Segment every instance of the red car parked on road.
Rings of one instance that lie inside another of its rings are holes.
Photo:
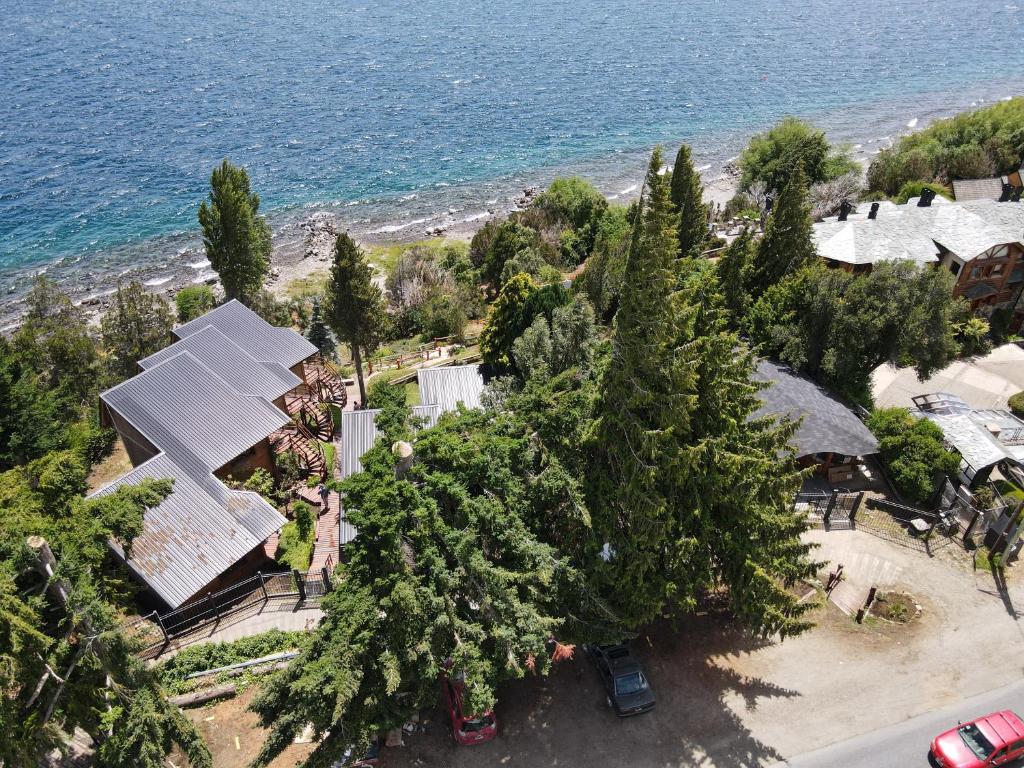
[[[986,768],[990,766],[1009,766],[1024,756],[1024,722],[1012,711],[1008,710],[987,715],[949,730],[936,737],[931,744],[930,755],[940,768]]]
[[[495,717],[491,710],[477,715],[473,714],[467,715],[463,709],[464,693],[464,684],[461,680],[442,675],[441,682],[450,719],[452,737],[457,745],[471,745],[483,743],[492,740],[496,735],[497,730]]]

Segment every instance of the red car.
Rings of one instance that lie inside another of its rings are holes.
[[[1024,756],[1024,722],[1012,711],[1007,710],[988,715],[958,726],[936,737],[931,744],[930,754],[941,768],[979,768],[1008,765]]]
[[[492,740],[496,735],[497,729],[494,714],[490,711],[477,715],[467,715],[463,710],[464,692],[464,684],[461,680],[442,675],[441,682],[450,719],[452,737],[457,745],[471,745],[483,743]]]

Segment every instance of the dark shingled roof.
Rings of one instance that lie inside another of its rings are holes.
[[[835,453],[850,456],[863,456],[878,452],[879,446],[874,436],[850,409],[818,384],[793,372],[790,368],[762,359],[754,375],[754,380],[772,383],[758,394],[764,405],[753,414],[752,419],[772,415],[803,420],[793,439],[798,457],[822,453]]]

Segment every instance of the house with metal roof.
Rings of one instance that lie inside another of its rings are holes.
[[[1013,467],[1024,468],[1024,422],[1007,410],[999,409],[972,409],[963,399],[947,393],[935,393],[913,397],[915,415],[929,419],[942,429],[945,442],[961,456],[959,471],[961,481],[971,486],[986,480],[994,467],[1005,462]]]
[[[418,369],[417,376],[422,404],[412,408],[412,418],[417,429],[427,429],[435,426],[443,413],[454,411],[461,405],[467,408],[480,408],[484,382],[477,365],[461,365]],[[362,471],[361,457],[374,445],[379,435],[376,425],[377,408],[359,411],[347,411],[342,414],[340,471],[343,478]]]
[[[857,273],[868,272],[875,263],[901,260],[948,269],[956,278],[954,295],[966,298],[975,310],[1000,307],[1012,308],[1017,315],[1010,328],[1018,328],[1024,313],[1021,297],[1024,286],[1024,203],[983,198],[952,202],[940,197],[914,198],[903,206],[887,202],[862,204],[859,210],[814,224],[813,236],[819,255],[831,265]]]
[[[291,413],[297,398],[304,409],[313,389],[305,376],[320,370],[313,358],[316,348],[292,330],[274,327],[234,300],[176,329],[177,342],[139,362],[141,373],[100,394],[100,421],[118,432],[135,469],[93,495],[103,495],[146,478],[173,480],[173,492],[160,504],[146,513],[143,529],[128,551],[116,540],[110,547],[162,603],[173,609],[247,577],[268,562],[265,542],[285,525],[286,519],[259,494],[230,488],[227,482],[246,479],[257,467],[275,472],[275,453],[281,446],[298,454],[307,443],[322,457],[320,446]]]
[[[767,417],[795,420],[801,422],[792,440],[797,456],[804,464],[816,466],[822,473],[829,473],[833,477],[851,473],[861,457],[877,453],[879,449],[878,441],[857,415],[841,401],[817,383],[796,373],[790,367],[761,359],[753,376],[755,380],[769,385],[757,394],[764,404],[752,414],[751,419]]]

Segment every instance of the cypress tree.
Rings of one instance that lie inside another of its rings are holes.
[[[814,262],[817,256],[812,236],[812,220],[807,188],[807,178],[801,165],[797,164],[782,191],[768,219],[765,234],[760,243],[748,286],[750,293],[757,299],[768,287],[777,283],[784,277]]]
[[[678,228],[679,252],[681,257],[699,256],[707,240],[709,212],[703,201],[703,190],[700,176],[693,166],[690,147],[683,143],[677,153],[671,179],[670,199],[680,214],[680,220]]]
[[[381,289],[372,282],[372,269],[365,259],[361,250],[347,233],[337,234],[334,251],[334,257],[326,299],[325,313],[328,324],[338,339],[350,347],[360,392],[360,403],[366,404],[366,389],[363,371],[363,356],[371,354],[384,338],[388,317]]]
[[[749,279],[749,271],[754,258],[755,248],[753,231],[747,227],[729,246],[717,265],[717,276],[725,306],[732,313],[732,325],[737,328],[746,314],[750,302],[750,298],[746,284]]]
[[[225,160],[212,172],[209,199],[200,205],[198,216],[202,228],[205,251],[213,269],[218,273],[226,298],[247,301],[258,292],[269,269],[271,245],[270,230],[264,218],[258,215],[260,197],[250,190],[248,171]]]

